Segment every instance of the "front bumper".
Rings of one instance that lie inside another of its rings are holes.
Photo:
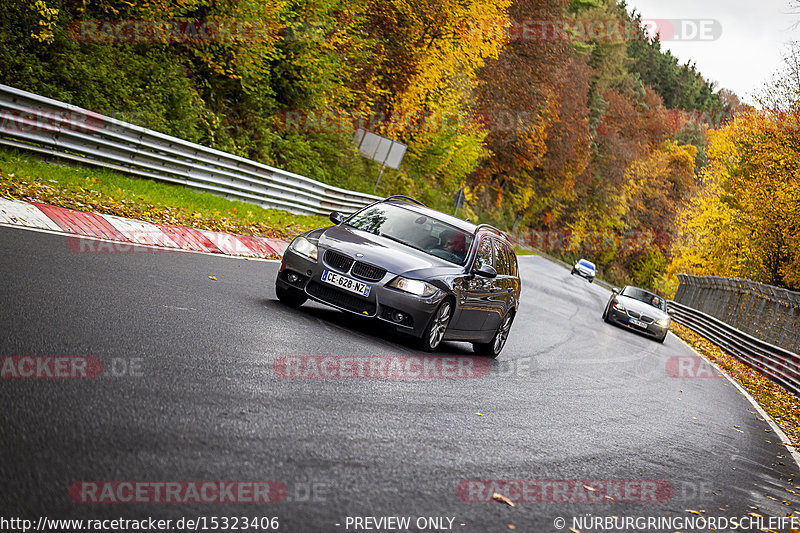
[[[655,322],[648,324],[646,328],[635,325],[630,322],[630,316],[624,311],[620,311],[612,307],[609,308],[608,317],[610,321],[632,330],[654,338],[661,338],[669,328],[658,324]]]
[[[422,336],[431,316],[445,296],[442,290],[427,298],[420,297],[391,288],[386,286],[396,275],[388,271],[380,281],[363,281],[371,286],[369,297],[364,297],[339,289],[321,280],[323,271],[328,270],[362,281],[351,273],[342,271],[325,264],[323,259],[324,251],[320,248],[318,261],[313,261],[287,248],[284,254],[276,282],[277,286],[302,290],[309,298],[324,304],[358,316],[376,318],[395,327],[396,331],[418,337]]]

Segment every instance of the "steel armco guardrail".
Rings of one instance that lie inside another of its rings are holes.
[[[325,215],[333,211],[351,213],[379,199],[375,196],[330,186],[306,177],[281,170],[263,164],[91,112],[68,104],[0,84],[0,144],[86,164],[104,167],[135,176],[179,184],[268,208],[276,208],[299,214]]]
[[[680,285],[675,297],[675,301],[707,314],[752,336],[791,352],[800,353],[800,293],[744,279],[728,278],[712,276],[697,276],[678,274]]]
[[[670,313],[674,320],[707,338],[738,359],[795,394],[800,396],[800,355],[770,344],[745,333],[705,313],[671,300],[668,304]]]

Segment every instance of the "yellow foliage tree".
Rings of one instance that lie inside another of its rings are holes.
[[[396,117],[425,116],[468,109],[478,71],[488,58],[496,58],[505,41],[503,34],[494,32],[475,32],[471,25],[475,20],[506,20],[510,0],[497,0],[490,2],[479,0],[391,0],[386,24],[399,30],[384,40],[388,56],[396,55],[389,63],[392,72],[388,72],[395,85],[393,93],[386,95],[388,99],[386,110]],[[403,128],[402,121],[389,122],[388,134],[400,132]]]
[[[634,161],[626,168],[624,193],[626,197],[626,227],[659,231],[670,231],[679,203],[694,187],[694,168],[697,149],[691,145],[679,146],[676,142],[668,141],[659,149],[653,150],[645,158]]]
[[[754,111],[739,115],[731,124],[709,135],[709,160],[703,171],[704,189],[685,209],[679,218],[679,230],[674,249],[675,255],[670,268],[671,273],[684,272],[692,274],[740,277],[800,290],[800,112]]]

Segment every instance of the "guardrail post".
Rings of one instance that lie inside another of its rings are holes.
[[[683,294],[683,296],[680,302],[685,305],[689,305],[692,299],[693,295],[694,287],[692,281],[691,276],[687,275],[683,275],[682,283],[686,283],[686,288]]]
[[[678,274],[677,277],[679,281],[679,286],[676,292],[674,300],[678,302],[684,302],[683,297],[686,291],[685,275],[681,274]]]
[[[707,291],[706,296],[704,299],[709,310],[708,314],[717,317],[718,315],[719,296],[717,288],[717,278],[713,276],[706,277],[707,283]]]
[[[767,339],[770,333],[770,326],[772,318],[772,297],[770,291],[765,287],[759,284],[759,288],[762,293],[762,305],[760,314],[759,325],[760,329],[758,338]]]
[[[731,279],[732,293],[735,300],[734,308],[732,314],[731,323],[736,328],[740,324],[742,307],[744,294],[741,289],[741,280],[737,279]]]
[[[770,334],[769,336],[775,345],[780,345],[780,342],[782,330],[782,319],[785,307],[782,289],[770,287],[770,291],[772,295],[772,314],[769,329]]]
[[[780,336],[777,342],[778,346],[786,347],[786,341],[788,341],[787,334],[788,331],[793,318],[794,310],[787,302],[783,302],[782,307],[785,307],[785,320],[783,320],[780,329]]]
[[[730,297],[729,292],[729,284],[727,278],[718,278],[722,286],[720,290],[720,300],[721,304],[720,309],[720,319],[727,322],[729,318],[729,301]]]
[[[723,278],[724,290],[724,320],[728,323],[730,323],[735,307],[735,293],[733,289],[733,282],[728,278]]]
[[[797,354],[800,349],[800,305],[794,308],[794,318],[793,322],[792,329],[795,333],[794,341],[791,350]]]
[[[715,311],[714,316],[724,321],[726,313],[725,301],[726,295],[726,284],[724,278],[718,277],[714,277],[713,284],[714,282],[715,300]]]
[[[743,319],[743,323],[741,329],[744,331],[752,331],[754,319],[754,311],[757,301],[757,295],[750,280],[742,280],[743,284],[743,290],[745,290],[748,297],[747,305],[742,317]]]
[[[753,335],[757,334],[758,306],[762,301],[760,293],[753,282],[748,280],[747,283],[747,289],[751,296],[750,307],[749,305],[743,330],[748,333]]]
[[[693,280],[695,284],[694,293],[690,305],[692,308],[699,309],[702,304],[702,293],[704,289],[703,285],[701,283],[702,278],[698,277],[694,277]]]
[[[711,276],[705,276],[704,280],[706,284],[703,298],[704,312],[716,317],[717,299],[718,295],[716,289],[715,277]]]

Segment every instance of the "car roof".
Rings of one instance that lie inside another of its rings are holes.
[[[488,232],[501,236],[507,241],[508,240],[505,234],[497,229],[487,225],[477,225],[467,221],[434,209],[402,199],[396,198],[390,198],[383,201],[385,203],[399,206],[423,215],[429,216],[455,227],[460,230],[471,233],[475,233],[479,229],[484,229]]]

